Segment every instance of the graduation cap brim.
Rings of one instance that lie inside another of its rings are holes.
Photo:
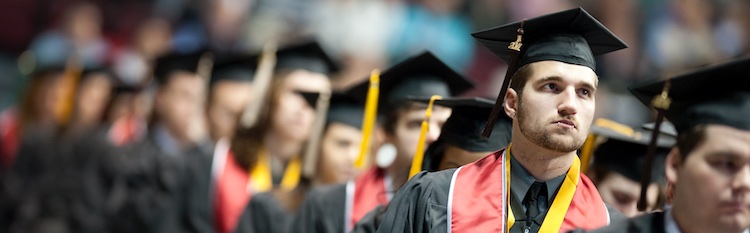
[[[423,97],[429,98],[433,95],[440,95],[444,97],[457,96],[473,87],[473,83],[457,72],[449,67],[430,52],[424,52],[398,64],[385,71],[380,76],[379,93],[379,109],[384,109],[390,107],[393,103],[405,100],[410,96]],[[370,84],[367,82],[362,82],[346,92],[361,102],[365,102]]]
[[[649,131],[643,130],[635,130],[632,135],[626,135],[606,127],[602,127],[595,125],[591,125],[591,133],[596,135],[605,137],[611,140],[615,140],[637,144],[645,146],[648,146],[650,142],[652,133],[649,129]],[[675,144],[676,140],[674,136],[670,136],[666,134],[662,133],[658,139],[658,147],[663,148],[671,148]]]
[[[747,87],[747,78],[750,74],[750,59],[745,58],[703,68],[674,77],[669,80],[668,96],[672,101],[664,116],[673,123],[678,133],[700,124],[720,124],[750,131],[750,120],[746,117],[750,115],[750,91]],[[651,103],[654,97],[661,94],[667,80],[658,80],[656,81],[648,81],[629,88],[632,94],[645,105],[651,107]]]
[[[338,72],[340,68],[338,64],[317,41],[310,41],[305,43],[294,45],[279,49],[276,56],[277,58],[276,70],[287,69],[302,69],[314,72],[326,74],[334,73]]]
[[[230,55],[218,56],[212,70],[210,84],[214,84],[221,81],[249,82],[253,81],[254,76],[260,57],[258,54],[234,54]]]
[[[542,16],[523,21],[523,29],[524,33],[522,39],[521,58],[528,47],[541,40],[552,35],[579,35],[584,38],[591,52],[594,56],[603,54],[626,48],[627,45],[587,12],[580,7],[572,9]],[[508,48],[508,44],[517,40],[517,30],[521,27],[521,22],[516,22],[473,33],[473,37],[507,63],[510,59],[510,52]],[[564,46],[555,46],[554,50],[545,51],[545,53],[556,53],[556,59],[544,59],[547,60],[559,60],[563,62],[571,56],[568,55],[580,53],[576,51],[571,51]],[[519,66],[523,65],[524,61],[521,61]]]
[[[490,109],[494,106],[494,102],[488,99],[483,98],[479,97],[466,97],[464,98],[458,97],[454,98],[450,98],[438,99],[434,101],[434,104],[437,105],[450,108],[477,108]],[[431,99],[418,96],[410,96],[406,98],[412,101],[419,102],[427,104]]]
[[[364,115],[364,103],[361,103],[355,100],[350,96],[343,93],[333,93],[331,97],[327,117],[327,123],[340,123],[348,125],[356,128],[360,130],[362,126],[362,122]]]
[[[156,63],[153,74],[156,81],[161,84],[167,83],[173,73],[178,71],[182,71],[192,73],[196,73],[198,69],[198,65],[205,51],[196,52],[184,54],[168,54],[163,56],[156,59]]]
[[[626,141],[616,140],[612,140],[615,138],[610,138],[609,140],[600,145],[595,152],[595,158],[594,162],[595,166],[602,167],[614,172],[621,174],[631,180],[638,182],[643,178],[645,168],[647,161],[647,153],[648,145]],[[670,150],[669,148],[659,147],[655,155],[650,176],[650,181],[658,180],[662,180],[664,176],[664,161]]]
[[[677,137],[677,132],[673,124],[665,121],[661,123],[660,128],[660,132],[661,134],[673,137]],[[656,123],[653,122],[649,123],[643,124],[641,128],[647,130],[651,131],[655,130],[655,124]]]
[[[512,122],[509,117],[502,117],[497,119],[491,138],[485,139],[480,136],[486,122],[487,118],[495,103],[488,99],[477,97],[471,98],[446,98],[433,101],[435,105],[451,108],[453,112],[442,127],[438,145],[449,144],[460,148],[464,150],[475,152],[489,152],[497,150],[506,145],[510,142]],[[429,103],[429,99],[413,97],[409,100],[422,103]],[[433,155],[426,154],[425,158]]]

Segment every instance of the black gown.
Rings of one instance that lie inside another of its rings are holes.
[[[432,173],[420,172],[408,181],[397,193],[389,205],[386,214],[378,228],[378,232],[402,232],[406,233],[417,232],[446,232],[447,207],[451,179],[456,169],[449,169]],[[607,206],[607,210],[610,216],[611,222],[619,221],[625,218],[619,211]]]
[[[346,207],[346,184],[339,184],[337,185],[325,186],[312,189],[307,195],[297,216],[292,223],[292,232],[328,233],[343,233],[345,225],[344,222]]]
[[[64,138],[35,136],[22,143],[14,172],[7,177],[3,188],[11,188],[15,190],[5,190],[3,199],[7,198],[3,207],[11,209],[4,218],[10,219],[11,223],[3,232],[109,232],[114,209],[121,203],[119,197],[123,197],[122,166],[121,154],[96,131],[90,131],[75,137]]]
[[[129,168],[126,174],[127,195],[122,206],[118,208],[116,226],[117,232],[213,232],[209,196],[211,155],[198,148],[191,149],[181,154],[173,156],[167,155],[161,151],[150,133],[142,142],[133,145],[126,149]]]
[[[296,213],[286,210],[272,192],[265,192],[253,195],[250,201],[243,212],[238,222],[235,232],[240,233],[275,233],[298,232],[308,232],[306,231],[290,231],[290,225]]]

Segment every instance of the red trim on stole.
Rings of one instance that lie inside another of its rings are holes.
[[[243,211],[250,200],[252,195],[247,189],[249,181],[248,171],[238,164],[230,150],[226,154],[226,161],[225,165],[216,181],[214,196],[214,222],[217,232],[224,233],[233,232]]]
[[[369,169],[355,179],[355,185],[351,218],[351,225],[352,227],[363,217],[370,211],[374,209],[379,205],[385,205],[388,203],[387,192],[384,181],[385,177],[385,171],[376,167],[374,167]]]
[[[450,220],[451,232],[504,232],[507,223],[505,218],[506,208],[505,201],[507,197],[502,197],[503,189],[507,186],[501,182],[504,175],[503,150],[495,152],[473,163],[466,165],[459,170],[455,178],[453,190],[451,216]],[[581,174],[573,199],[567,211],[559,232],[566,232],[579,227],[587,230],[606,226],[608,222],[608,212],[598,192],[593,184],[585,175]]]

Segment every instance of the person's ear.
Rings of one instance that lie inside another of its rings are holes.
[[[667,157],[665,161],[665,175],[668,183],[676,184],[678,180],[678,176],[683,160],[682,156],[678,148],[674,147],[670,152]]]
[[[508,88],[504,100],[503,107],[506,114],[508,116],[512,119],[515,119],[518,110],[518,106],[519,98],[518,93],[512,88]]]

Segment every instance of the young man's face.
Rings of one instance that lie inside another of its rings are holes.
[[[232,136],[239,118],[247,104],[251,99],[252,85],[248,82],[223,81],[217,83],[212,87],[211,100],[208,107],[207,116],[209,125],[210,135],[215,142],[222,138]]]
[[[281,88],[278,103],[272,115],[271,124],[271,129],[276,135],[280,136],[286,140],[301,142],[309,138],[315,118],[315,109],[307,103],[303,97],[297,91],[314,92],[327,92],[331,90],[330,82],[327,76],[323,74],[310,72],[303,70],[297,70],[288,74]]]
[[[634,217],[643,213],[637,209],[637,203],[640,197],[641,186],[639,182],[630,179],[616,172],[610,172],[604,179],[597,182],[596,187],[600,194],[603,201],[621,212],[627,217]],[[647,193],[648,210],[653,210],[658,207],[656,206],[659,193],[657,184],[653,183],[648,186]]]
[[[156,109],[162,122],[178,140],[188,141],[191,140],[190,129],[197,119],[203,114],[205,90],[205,82],[201,77],[193,73],[179,71],[171,74],[168,83],[160,89],[156,101]]]
[[[529,64],[531,71],[520,97],[514,90],[509,90],[510,95],[516,95],[515,101],[509,101],[515,111],[510,114],[518,122],[514,122],[514,127],[519,127],[522,136],[534,144],[549,150],[565,153],[575,151],[583,145],[594,117],[597,77],[593,70],[585,66],[575,65],[554,61],[542,61]]]
[[[339,183],[347,181],[357,175],[357,171],[354,166],[354,164],[359,155],[362,133],[360,129],[349,125],[334,122],[328,126],[321,142],[321,160],[319,166],[319,170],[322,174],[325,183]]]
[[[416,151],[421,131],[421,124],[424,119],[426,108],[415,106],[401,114],[398,118],[394,130],[393,135],[389,135],[389,141],[394,144],[397,150],[397,163],[404,164],[411,164],[412,158]],[[434,106],[429,122],[429,129],[425,137],[425,149],[439,137],[443,125],[451,113],[451,109],[439,106]]]
[[[678,223],[683,228],[694,226],[704,226],[714,232],[740,232],[744,229],[750,227],[750,131],[719,125],[707,125],[702,142],[686,155],[680,155],[676,148],[668,155],[666,171],[667,179],[674,187],[673,212]]]

